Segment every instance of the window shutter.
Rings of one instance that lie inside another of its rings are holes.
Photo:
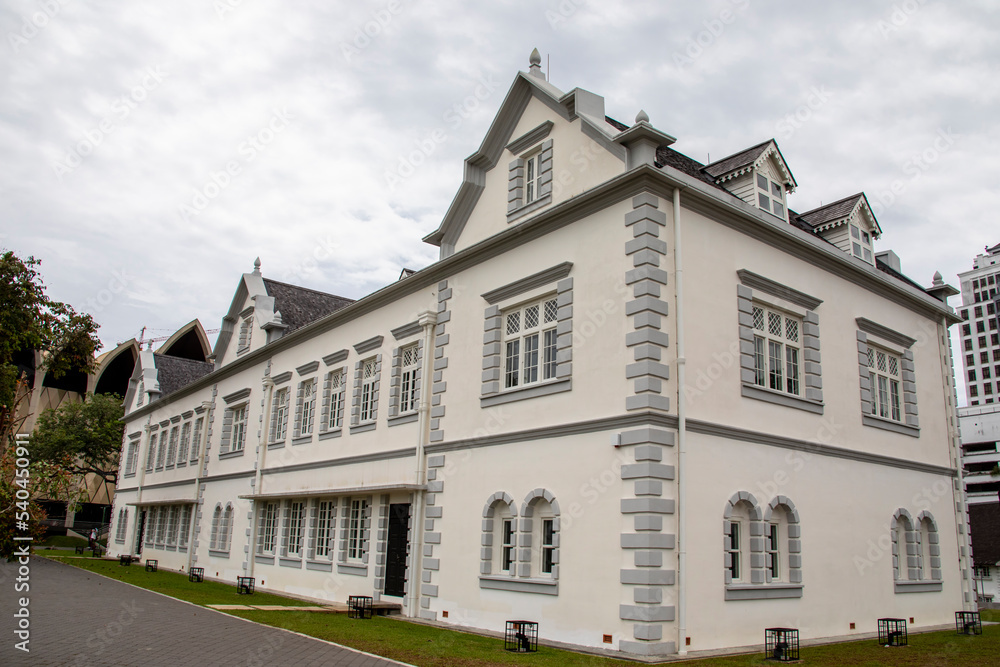
[[[358,361],[355,365],[355,380],[352,392],[351,426],[357,425],[360,420],[361,385],[363,372],[363,361]]]
[[[310,386],[311,390],[310,401],[310,410],[311,414],[309,416],[309,435],[315,430],[315,423],[317,416],[316,404],[318,385],[318,379],[313,379]]]
[[[344,498],[344,504],[341,510],[341,523],[340,542],[338,552],[338,562],[346,562],[347,558],[348,535],[350,522],[350,507],[351,503],[349,497]]]
[[[538,196],[539,198],[552,194],[553,182],[553,140],[550,139],[543,142],[539,162],[539,179]]]
[[[388,417],[394,417],[399,414],[402,365],[402,347],[394,348],[390,372],[390,403],[388,411]]]
[[[524,197],[524,176],[525,160],[521,158],[517,158],[509,164],[508,183],[508,213],[512,212],[522,205]]]
[[[279,395],[276,395],[273,400],[272,411],[271,410],[270,420],[269,433],[267,442],[271,443],[277,441],[277,435],[278,425],[277,421],[279,402],[283,397]]]

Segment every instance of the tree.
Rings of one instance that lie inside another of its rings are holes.
[[[41,351],[42,369],[57,379],[72,370],[87,372],[93,371],[95,362],[94,354],[101,344],[96,334],[98,327],[90,315],[78,313],[68,304],[51,300],[45,293],[45,288],[38,268],[42,262],[30,256],[23,261],[10,251],[0,253],[0,453],[6,449],[17,428],[26,416],[23,409],[17,411],[19,381],[23,378],[14,362],[18,353]]]
[[[104,480],[105,484],[114,484],[117,479],[119,456],[124,430],[122,398],[116,395],[88,394],[83,403],[66,403],[53,410],[47,410],[40,415],[29,441],[29,448],[34,459],[50,463],[57,469],[82,478],[89,474],[93,474]]]

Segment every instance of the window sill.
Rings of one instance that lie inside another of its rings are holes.
[[[174,469],[174,465],[172,464],[170,464],[165,466],[165,470],[170,470]]]
[[[244,453],[244,449],[241,449],[218,454],[220,455],[217,457],[221,460],[233,458],[242,457]]]
[[[900,581],[894,581],[894,592],[897,594],[935,592],[939,592],[943,590],[943,585],[942,581],[930,580]]]
[[[283,557],[279,559],[279,565],[283,567],[287,567],[301,569],[302,565],[301,559],[295,558],[287,558]]]
[[[128,478],[133,478],[136,476],[136,472],[132,472],[128,473],[125,473],[123,477],[127,479]]]
[[[176,466],[178,468],[186,467],[186,462],[179,462],[181,463],[177,463]]]
[[[285,447],[285,441],[281,441],[273,442],[266,445],[268,450],[280,449]]]
[[[335,428],[337,429],[321,432],[317,439],[321,441],[336,438],[342,437],[342,428]]]
[[[507,222],[510,223],[528,214],[546,206],[552,202],[552,195],[550,193],[533,201],[511,211],[507,215]]]
[[[306,561],[306,569],[316,571],[332,572],[332,562],[314,561]]]
[[[502,590],[506,591],[550,595],[554,596],[558,595],[558,581],[551,579],[522,579],[510,577],[480,575],[479,580],[481,589]]]
[[[373,421],[353,426],[349,428],[351,434],[361,433],[370,431],[375,430],[376,426],[376,422]]]
[[[480,402],[482,408],[544,396],[571,390],[571,378],[546,382],[508,390],[500,393],[481,397]]]
[[[338,574],[344,574],[367,577],[368,573],[368,569],[367,565],[360,564],[338,563],[337,566],[337,570]]]
[[[228,559],[230,555],[229,551],[209,550],[209,556],[213,557],[222,558]]]
[[[823,414],[824,410],[824,404],[820,402],[815,401],[761,387],[757,385],[742,384],[742,396],[804,411],[816,414]]]
[[[254,558],[255,563],[258,563],[268,565],[274,565],[275,559],[273,556],[262,555],[257,553]]]
[[[733,584],[726,585],[725,596],[725,601],[779,599],[802,598],[804,585],[800,584],[741,585],[740,585]]]
[[[862,419],[863,425],[872,427],[918,438],[920,434],[919,428],[872,415],[863,414]]]
[[[296,446],[308,444],[312,443],[312,435],[311,433],[295,438],[294,437],[291,441],[292,446]]]
[[[165,548],[166,551],[176,551],[176,546],[174,545],[167,545]]]
[[[124,544],[126,540],[122,539],[117,539],[116,537],[115,542],[118,544]]]
[[[395,417],[389,418],[387,423],[390,427],[418,421],[419,416],[417,412],[411,412]]]

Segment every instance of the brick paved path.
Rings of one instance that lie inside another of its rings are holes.
[[[14,591],[17,566],[0,560],[0,666],[9,667],[24,665],[61,667],[134,666],[148,667],[188,665],[199,667],[231,666],[260,667],[295,666],[391,667],[400,664],[274,628],[263,627],[225,614],[192,605],[72,567],[39,558],[30,559],[30,654],[15,649],[17,599],[25,594]]]

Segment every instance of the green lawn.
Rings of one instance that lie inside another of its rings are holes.
[[[49,537],[40,544],[41,547],[65,547],[88,546],[88,540],[83,538],[68,536],[54,535]]]
[[[234,611],[228,613],[267,625],[284,628],[423,667],[484,667],[494,665],[537,665],[545,667],[622,667],[626,662],[541,647],[537,654],[516,654],[504,652],[502,640],[412,623],[398,618],[349,619],[346,615],[285,611]],[[801,649],[803,663],[825,667],[860,666],[920,666],[991,667],[997,665],[1000,651],[1000,626],[986,626],[981,637],[958,636],[953,632],[910,634],[908,647],[880,648],[874,639]],[[141,565],[122,567],[116,561],[50,556],[48,557],[197,604],[244,604],[298,606],[306,603],[270,594],[257,593],[250,597],[237,595],[234,585],[209,582],[198,584],[188,582],[185,575],[169,572],[146,573]],[[707,659],[674,664],[692,664],[698,667],[772,665],[777,663],[763,660],[763,653],[757,655]],[[983,611],[983,621],[1000,621],[1000,611]]]

